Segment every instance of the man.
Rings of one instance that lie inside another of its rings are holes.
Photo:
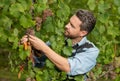
[[[71,57],[65,58],[61,56],[58,54],[48,46],[40,39],[34,36],[30,35],[29,36],[29,40],[34,48],[43,52],[48,58],[50,60],[62,71],[66,72],[68,76],[75,76],[80,74],[84,74],[88,72],[94,67],[96,63],[96,59],[98,55],[99,51],[97,47],[92,43],[88,40],[87,40],[86,36],[92,31],[96,23],[96,19],[95,18],[91,12],[86,10],[78,10],[70,19],[68,23],[65,27],[65,30],[64,35],[72,40],[73,50],[72,55]],[[27,41],[26,36],[22,39],[23,43],[25,41]]]

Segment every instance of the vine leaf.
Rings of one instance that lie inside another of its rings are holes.
[[[25,28],[31,27],[35,25],[35,20],[34,22],[31,18],[24,16],[26,15],[22,15],[19,20],[22,27],[23,26]]]
[[[90,10],[94,10],[96,6],[95,3],[96,0],[88,0],[87,6],[88,5],[90,9]]]
[[[15,17],[19,17],[20,16],[20,12],[23,13],[24,13],[24,7],[21,5],[23,4],[17,3],[16,4],[12,4],[10,8],[10,14]]]

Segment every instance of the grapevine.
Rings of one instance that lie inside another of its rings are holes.
[[[43,81],[61,81],[65,79],[66,77],[66,73],[58,71],[53,63],[47,59],[46,60],[45,66],[41,68],[37,68],[32,65],[34,65],[34,61],[31,56],[32,55],[32,51],[37,51],[30,45],[29,41],[25,42],[24,44],[20,44],[20,41],[22,37],[28,33],[36,36],[46,42],[49,41],[51,42],[50,48],[54,50],[59,54],[66,57],[71,55],[71,49],[72,48],[68,47],[66,49],[64,41],[65,39],[63,34],[64,30],[64,27],[70,17],[77,9],[82,8],[90,10],[94,13],[97,19],[97,23],[95,28],[92,33],[88,36],[88,40],[89,39],[96,44],[96,46],[100,49],[100,53],[97,60],[97,65],[92,70],[89,74],[90,80],[91,81],[97,81],[102,79],[119,81],[120,77],[120,45],[120,13],[120,0],[82,0],[84,1],[78,0],[77,1],[71,0],[1,0],[0,5],[0,52],[1,54],[5,53],[9,58],[9,66],[11,67],[11,71],[18,74],[18,79],[20,80],[24,77],[32,80]],[[67,42],[71,43],[70,41]]]

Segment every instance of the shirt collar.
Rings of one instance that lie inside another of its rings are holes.
[[[86,37],[83,37],[81,41],[77,43],[79,46],[84,45],[82,44],[86,44],[84,43],[88,40],[87,39]]]
[[[84,44],[86,44],[84,43],[88,40],[86,39],[88,38],[84,37],[81,39],[82,40],[77,43],[78,44],[73,45],[73,48],[77,48],[75,47],[80,46]]]

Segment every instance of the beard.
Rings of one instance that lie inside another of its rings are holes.
[[[64,32],[64,36],[67,37],[69,37],[70,33],[66,30]]]
[[[72,35],[66,30],[64,33],[64,36],[71,39],[77,38]]]

